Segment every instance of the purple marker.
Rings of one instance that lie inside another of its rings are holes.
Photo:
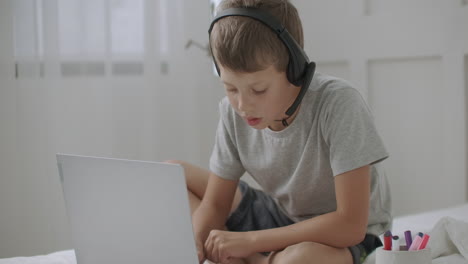
[[[406,247],[408,251],[412,243],[412,237],[411,232],[412,231],[408,230],[403,233],[405,234],[406,246]]]

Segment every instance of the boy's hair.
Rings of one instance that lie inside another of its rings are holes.
[[[287,48],[274,31],[262,23],[251,18],[238,16],[231,16],[218,21],[214,26],[210,37],[211,49],[218,64],[237,72],[253,72],[263,70],[272,65],[280,72],[286,72],[289,60],[289,56]],[[303,31],[301,21],[295,7],[287,0],[224,0],[218,5],[217,12],[230,8],[238,8],[245,7],[258,8],[268,12],[276,18],[286,28],[302,49],[303,47]]]

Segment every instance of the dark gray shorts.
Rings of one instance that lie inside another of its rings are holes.
[[[247,183],[240,181],[239,185],[242,195],[241,201],[238,207],[229,217],[226,223],[226,227],[231,231],[236,231],[240,232],[245,231],[251,231],[269,229],[295,224],[294,222],[281,212],[272,198],[263,192],[259,190],[250,187]],[[367,234],[364,240],[359,244],[355,246],[349,247],[351,253],[353,258],[354,264],[359,264],[363,263],[366,257],[378,247],[382,245],[382,244],[379,238],[371,234]]]

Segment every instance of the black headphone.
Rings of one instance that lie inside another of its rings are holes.
[[[304,51],[287,30],[274,16],[263,10],[256,8],[245,7],[241,8],[232,8],[224,10],[218,13],[211,23],[208,32],[210,36],[214,25],[217,21],[225,17],[232,16],[242,16],[254,19],[264,24],[274,31],[287,48],[289,55],[289,60],[286,74],[289,82],[296,86],[302,86],[298,96],[292,105],[285,113],[288,117],[292,115],[300,104],[309,86],[314,74],[316,66],[315,62],[310,62]],[[213,55],[213,60],[219,76],[220,74],[220,70]],[[281,120],[284,126],[289,126],[286,119]],[[210,49],[211,51],[211,41],[210,43]]]

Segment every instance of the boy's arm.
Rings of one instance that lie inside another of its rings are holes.
[[[335,185],[337,205],[337,210],[332,212],[285,227],[259,231],[248,232],[253,246],[256,252],[265,252],[281,250],[292,245],[308,241],[315,242],[339,248],[349,247],[360,243],[364,238],[367,230],[369,206],[370,202],[370,169],[368,165],[360,168],[335,176]]]
[[[205,193],[200,205],[197,210],[193,214],[193,225],[195,237],[197,244],[197,250],[203,250],[203,245],[208,236],[210,231],[215,229],[219,230],[223,230],[227,218],[229,214],[236,190],[237,189],[238,181],[226,180],[212,173],[211,172]],[[203,252],[198,252],[200,261],[205,257]]]

